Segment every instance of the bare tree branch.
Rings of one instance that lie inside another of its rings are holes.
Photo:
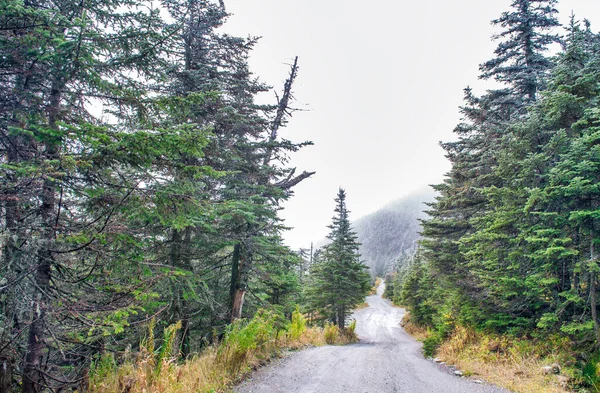
[[[284,84],[283,96],[280,98],[276,95],[278,102],[278,106],[276,114],[271,126],[271,133],[268,141],[268,145],[263,164],[266,165],[270,162],[273,150],[273,143],[277,138],[279,129],[284,124],[286,115],[291,115],[289,108],[289,103],[292,98],[292,86],[298,72],[298,58],[296,55],[288,78]]]

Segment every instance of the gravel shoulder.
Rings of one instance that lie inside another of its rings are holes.
[[[382,299],[383,285],[378,288],[378,294],[367,298],[369,307],[356,311],[353,316],[357,321],[357,333],[360,339],[360,343],[344,346],[326,346],[308,349],[293,353],[256,372],[233,391],[237,393],[343,393],[347,392],[412,393],[509,393],[509,391],[485,384],[477,383],[470,379],[455,376],[450,369],[426,359],[422,355],[421,344],[406,333],[399,325],[405,310],[392,306],[388,300]]]

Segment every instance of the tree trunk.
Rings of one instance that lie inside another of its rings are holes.
[[[241,288],[237,288],[235,292],[233,300],[233,304],[231,312],[231,322],[233,322],[237,319],[239,319],[242,317],[242,313],[245,294],[246,290]]]
[[[188,357],[191,352],[190,340],[191,317],[188,303],[185,299],[182,293],[181,300],[182,321],[181,338],[180,337],[181,345],[180,347],[181,351],[181,355],[184,359]],[[183,249],[182,262],[186,268],[191,272],[192,271],[191,262],[191,250],[192,228],[190,227],[186,227],[183,242]]]
[[[248,240],[243,243],[237,244],[233,254],[232,267],[231,304],[231,322],[242,317],[244,298],[247,290],[250,270],[252,261],[252,248],[251,241]]]
[[[229,320],[232,321],[234,320],[233,313],[235,303],[236,293],[237,286],[239,278],[239,273],[241,250],[241,243],[237,243],[234,247],[232,258],[230,285],[229,310]]]
[[[345,328],[345,310],[341,309],[338,312],[338,321],[337,323],[339,328],[341,329]]]
[[[50,250],[56,236],[55,222],[56,196],[56,182],[50,174],[45,175],[41,197],[41,243],[37,252],[37,265],[34,278],[35,282],[35,291],[32,304],[32,321],[29,328],[28,343],[23,374],[22,393],[35,393],[43,389],[38,389],[43,380],[40,371],[45,344],[46,312],[47,307],[46,300],[50,289],[51,273],[53,261],[53,256]],[[48,109],[48,118],[50,128],[58,130],[57,124],[61,97],[61,93],[55,81],[51,94]],[[50,161],[58,159],[58,146],[60,141],[45,141],[46,149],[46,160]]]
[[[42,235],[44,240],[37,254],[37,269],[35,275],[35,281],[37,292],[34,296],[32,307],[32,321],[29,328],[27,354],[23,375],[23,393],[34,393],[38,391],[38,386],[41,382],[41,375],[39,371],[43,354],[45,335],[46,312],[47,306],[45,298],[49,292],[51,276],[52,259],[52,255],[49,249],[54,239],[54,234],[53,221],[55,205],[55,182],[47,179],[44,182],[44,186],[42,194],[42,205],[41,209],[43,224],[43,230]],[[56,154],[54,149],[49,149],[52,155]]]
[[[182,319],[183,300],[182,285],[179,281],[181,278],[176,275],[177,279],[171,281],[171,312],[168,320],[168,324],[171,325],[176,323]],[[171,243],[169,259],[170,259],[170,264],[173,268],[173,270],[181,268],[181,254],[182,240],[180,231],[173,229],[171,236]],[[181,348],[183,336],[183,321],[182,323],[182,329],[175,333],[173,349],[177,351]],[[175,356],[179,356],[180,352],[177,352]]]
[[[5,209],[6,236],[5,241],[0,250],[0,261],[2,268],[0,274],[4,273],[8,283],[16,279],[24,270],[19,259],[17,245],[18,231],[16,227],[19,216],[19,207],[16,201],[16,194],[13,188],[5,192]],[[16,332],[19,328],[18,313],[18,296],[16,293],[15,286],[11,285],[4,293],[4,298],[0,302],[0,306],[4,313],[4,320],[7,324],[4,328],[7,334],[4,338],[9,342],[13,339],[12,332]],[[15,349],[13,345],[9,345],[0,355],[0,393],[10,393],[12,388],[12,371]]]
[[[13,366],[12,363],[12,359],[8,358],[0,358],[0,393],[12,393],[12,370]]]
[[[19,300],[16,289],[17,285],[10,285],[28,268],[23,263],[19,249],[19,244],[23,236],[23,227],[20,222],[22,214],[22,200],[15,186],[18,177],[8,171],[5,186],[1,192],[4,203],[4,210],[5,236],[0,241],[0,275],[4,275],[4,278],[10,287],[4,289],[4,297],[0,302],[0,306],[4,312],[5,330],[8,334],[2,337],[9,342],[14,338],[13,333],[19,331],[22,323],[19,312]],[[18,350],[12,345],[8,345],[0,355],[0,393],[10,393],[12,389],[15,354]],[[6,150],[7,161],[9,165],[19,163],[24,158],[19,150],[23,144],[22,138],[17,136],[13,138],[8,137],[11,141]],[[20,125],[16,115],[20,108],[20,104],[16,102],[13,112],[12,124]],[[22,86],[19,75],[16,86]]]
[[[188,286],[174,280],[172,290],[173,295],[172,302],[173,311],[170,323],[172,324],[181,321],[182,327],[178,332],[174,348],[178,348],[180,357],[186,358],[190,353],[190,342],[189,337],[190,321],[191,320],[188,303],[185,299],[184,288]],[[187,227],[183,232],[183,237],[181,232],[177,230],[172,230],[170,258],[173,268],[180,269],[191,272],[191,262],[190,249],[189,245],[191,241],[191,227]],[[183,276],[180,280],[187,280]]]
[[[181,335],[180,342],[181,342],[180,349],[181,356],[184,360],[189,356],[191,352],[190,341],[190,336],[189,332],[190,328],[190,320],[189,315],[185,315],[182,321]]]
[[[26,356],[26,361],[23,374],[23,384],[22,393],[35,393],[39,391],[38,387],[42,382],[41,373],[39,372],[43,355],[45,336],[45,331],[46,305],[44,299],[44,291],[49,287],[50,279],[50,263],[44,262],[38,269],[35,276],[35,281],[38,287],[42,290],[37,293],[33,305],[32,316],[33,320],[29,328],[27,353]],[[42,260],[46,258],[43,254],[47,254],[47,251],[40,251],[39,259]]]
[[[589,268],[590,278],[590,299],[591,315],[594,325],[594,330],[596,338],[596,347],[600,346],[600,327],[597,316],[597,291],[596,278],[598,269],[595,252],[594,237],[594,233],[595,232],[591,231],[590,256],[590,264]]]

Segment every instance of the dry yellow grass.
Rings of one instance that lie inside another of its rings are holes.
[[[136,359],[117,367],[109,368],[105,371],[99,370],[90,378],[88,393],[210,393],[229,392],[231,387],[251,372],[265,364],[271,359],[278,356],[285,350],[298,350],[306,347],[326,345],[323,329],[315,327],[305,329],[298,337],[293,338],[286,334],[281,335],[277,340],[272,340],[259,348],[255,348],[248,351],[239,351],[234,347],[209,347],[201,354],[195,356],[182,363],[178,363],[171,359],[162,361],[162,366],[157,368],[156,357],[143,350],[138,354]],[[336,345],[342,345],[353,341],[345,334],[339,334],[335,342]]]
[[[225,387],[234,381],[235,377],[219,364],[216,354],[216,349],[211,348],[200,356],[192,358],[188,361],[180,365],[166,361],[160,373],[156,374],[149,358],[139,359],[136,363],[124,365],[118,368],[117,374],[109,377],[91,381],[89,392],[106,393],[124,392],[135,393],[154,393],[159,392],[164,393],[179,392],[184,393],[221,391],[221,387]]]
[[[381,283],[382,281],[382,279],[378,277],[377,277],[374,285],[369,292],[368,295],[374,295],[377,293],[377,289]]]
[[[541,368],[560,361],[557,355],[547,354],[543,357],[538,354],[533,343],[527,340],[517,340],[504,337],[479,334],[469,329],[458,327],[452,336],[441,345],[436,354],[442,360],[448,364],[452,364],[469,376],[486,381],[519,393],[557,393],[570,392],[567,388],[568,377],[562,375],[544,374]]]
[[[325,340],[323,332],[323,329],[316,327],[310,327],[305,330],[299,338],[295,339],[290,339],[286,338],[282,343],[282,347],[293,350],[297,350],[313,346],[320,346],[325,345]]]
[[[401,324],[405,331],[412,336],[418,340],[422,341],[429,336],[429,331],[422,327],[412,323],[410,318],[410,314],[406,313],[402,320]]]
[[[360,310],[365,308],[369,307],[369,304],[366,302],[364,302],[362,303],[355,308],[354,311]]]

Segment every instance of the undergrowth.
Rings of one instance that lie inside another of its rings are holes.
[[[260,310],[251,321],[239,320],[229,326],[222,341],[209,347],[203,352],[192,357],[181,363],[177,362],[178,355],[173,348],[177,330],[182,327],[178,323],[165,329],[161,347],[155,348],[154,334],[155,322],[151,322],[148,331],[148,336],[140,343],[140,351],[134,356],[127,356],[125,361],[119,365],[112,355],[105,354],[92,364],[87,392],[94,393],[208,393],[224,392],[250,372],[280,354],[284,350],[331,344],[344,344],[356,341],[355,322],[346,329],[340,329],[332,324],[324,328],[308,327],[305,317],[297,310],[293,313],[291,322],[285,324],[281,315],[274,312]]]
[[[382,279],[378,277],[377,277],[373,286],[368,293],[369,296],[377,294],[377,289],[380,285],[382,281]]]
[[[354,311],[356,311],[369,307],[369,303],[368,302],[364,302],[360,304],[354,308]]]
[[[579,385],[581,381],[576,369],[575,357],[571,350],[571,344],[568,339],[559,336],[538,340],[530,338],[518,338],[493,334],[480,333],[464,327],[457,327],[449,339],[445,340],[439,348],[437,354],[440,358],[455,365],[465,372],[484,377],[488,381],[520,393],[549,393],[568,392],[569,386]],[[555,365],[559,374],[544,371],[543,367]]]
[[[417,339],[417,340],[422,341],[426,339],[430,335],[430,331],[425,328],[413,323],[411,319],[411,315],[408,313],[403,316],[401,323],[402,326],[406,332]]]
[[[458,326],[446,337],[436,331],[417,326],[405,317],[403,324],[406,331],[424,343],[424,351],[427,356],[434,356],[462,371],[464,375],[487,381],[518,393],[560,393],[576,391],[590,393],[599,391],[590,384],[590,378],[580,369],[571,343],[567,338],[558,336],[541,339],[526,337],[521,338],[478,332],[469,328]],[[600,376],[600,361],[589,367],[593,376]],[[544,367],[556,369],[557,373],[545,371]]]
[[[328,323],[325,326],[323,331],[324,335],[325,342],[329,345],[341,345],[358,342],[358,337],[355,332],[356,326],[356,320],[352,320],[349,325],[345,328],[340,328],[334,324]]]

